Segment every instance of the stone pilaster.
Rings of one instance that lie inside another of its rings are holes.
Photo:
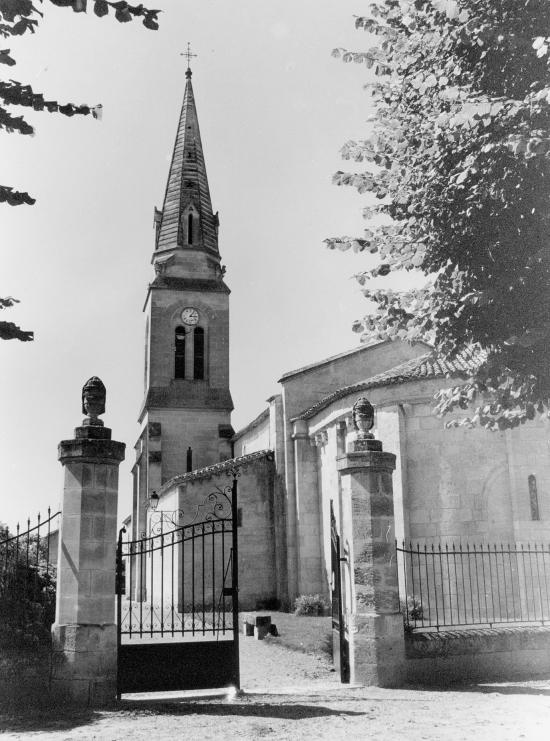
[[[395,547],[394,509],[393,504],[392,473],[395,468],[395,455],[382,451],[382,443],[373,439],[358,439],[350,445],[346,454],[338,457],[338,468],[341,474],[342,496],[349,506],[343,509],[349,513],[349,521],[344,523],[343,538],[349,542],[353,581],[352,610],[349,619],[351,681],[364,684],[390,687],[400,685],[404,674],[404,636],[402,616],[399,611],[399,596]]]
[[[319,532],[321,527],[321,516],[319,503],[317,453],[315,446],[311,443],[306,420],[297,420],[294,424],[294,431],[292,437],[294,442],[295,470],[296,516],[299,527],[297,571],[297,587],[298,595],[327,592],[322,573],[322,556],[320,548]]]
[[[54,701],[90,706],[102,706],[116,699],[116,663],[115,568],[117,531],[118,467],[124,456],[125,444],[111,440],[111,431],[92,413],[82,426],[75,429],[74,439],[62,441],[58,447],[59,459],[64,467],[64,481],[57,579],[56,620],[51,630],[54,646],[51,689]]]

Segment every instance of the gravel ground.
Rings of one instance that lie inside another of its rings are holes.
[[[477,686],[440,691],[415,689],[387,690],[376,688],[351,688],[340,685],[328,659],[290,651],[268,641],[258,642],[250,638],[242,641],[241,660],[244,695],[231,698],[205,698],[183,699],[179,696],[161,699],[145,698],[123,700],[121,709],[59,715],[53,712],[45,715],[20,718],[0,717],[0,731],[4,738],[19,739],[43,738],[49,741],[73,741],[85,739],[166,741],[174,739],[262,739],[268,737],[279,740],[296,739],[365,739],[375,736],[377,740],[434,741],[508,741],[519,739],[547,741],[550,737],[550,680]]]

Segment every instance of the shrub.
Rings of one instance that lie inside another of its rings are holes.
[[[55,581],[52,576],[27,568],[18,569],[15,577],[10,579],[9,589],[1,589],[4,585],[0,584],[0,647],[5,651],[16,651],[28,648],[36,648],[38,644],[49,644],[51,627],[55,616]]]
[[[39,645],[48,646],[50,641],[50,631],[55,615],[56,569],[48,561],[48,545],[34,536],[26,533],[16,537],[11,537],[6,527],[0,524],[0,652],[4,655],[23,650],[35,650]]]
[[[421,601],[416,598],[416,597],[409,595],[406,600],[402,600],[400,605],[404,623],[406,630],[412,630],[413,623],[423,620],[423,607]]]
[[[329,609],[329,606],[323,597],[319,594],[312,595],[302,595],[295,599],[295,610],[294,614],[297,616],[321,616],[327,613]]]

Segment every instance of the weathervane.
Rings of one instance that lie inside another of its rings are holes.
[[[185,56],[187,59],[187,67],[186,76],[190,76],[191,75],[190,64],[191,58],[196,57],[197,57],[197,55],[192,53],[190,47],[190,42],[187,42],[187,48],[186,52],[184,52],[180,53],[180,56]]]

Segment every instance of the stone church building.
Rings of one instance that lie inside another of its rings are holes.
[[[400,341],[368,344],[281,375],[279,393],[267,400],[264,411],[236,434],[231,425],[232,402],[229,381],[229,293],[218,245],[219,219],[212,206],[191,78],[189,70],[162,210],[155,210],[156,238],[152,261],[155,275],[147,290],[145,305],[145,395],[139,417],[141,432],[136,445],[131,533],[135,539],[152,527],[151,497],[158,498],[157,516],[177,527],[210,492],[227,484],[229,471],[239,465],[239,567],[241,575],[240,601],[243,608],[290,606],[298,595],[318,593],[330,597],[330,507],[332,501],[337,523],[342,524],[343,500],[337,462],[353,436],[352,407],[360,397],[367,396],[376,410],[374,434],[398,459],[393,478],[396,538],[423,544],[441,543],[546,542],[550,540],[550,434],[548,420],[536,420],[511,431],[491,433],[481,429],[445,429],[445,421],[433,415],[434,392],[464,377],[475,367],[476,357],[464,355],[451,364],[436,358],[428,344],[409,345]]]

